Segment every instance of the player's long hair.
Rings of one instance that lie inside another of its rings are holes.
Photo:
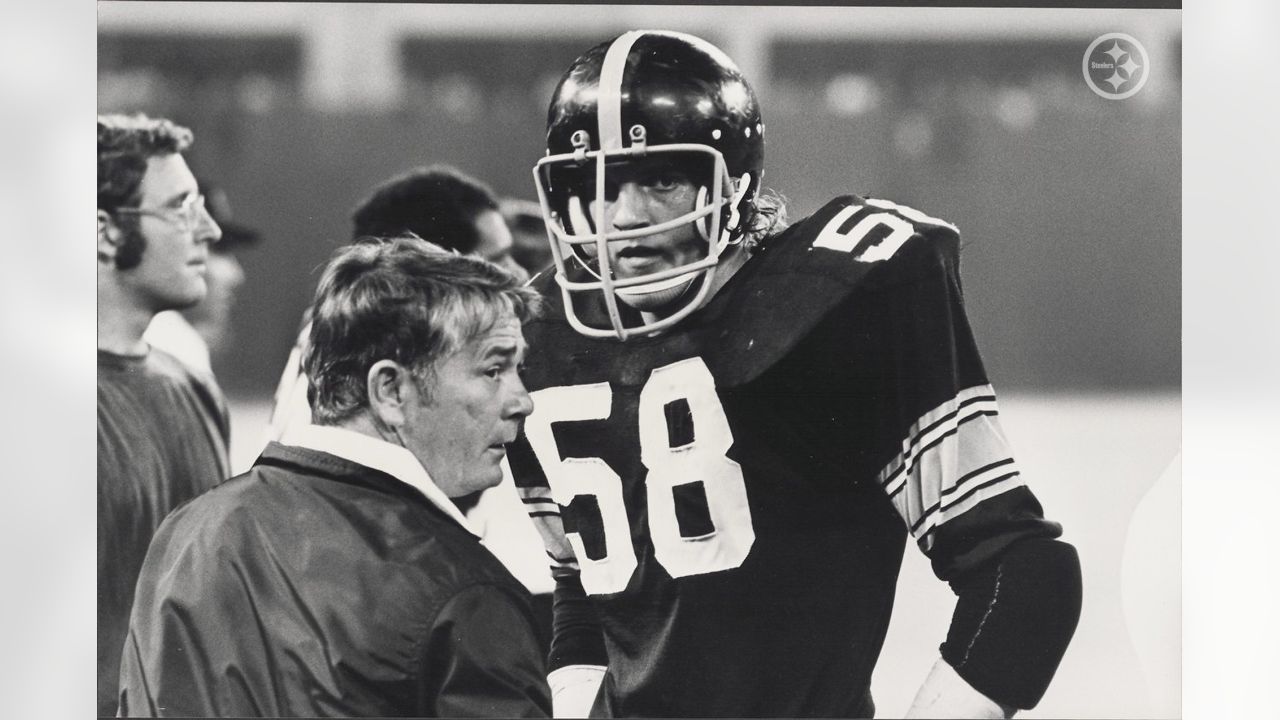
[[[742,241],[743,249],[750,253],[764,247],[769,239],[786,229],[788,225],[786,198],[779,193],[769,188],[762,188],[753,200],[744,218],[743,223],[745,229]]]

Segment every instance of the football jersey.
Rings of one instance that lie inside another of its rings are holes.
[[[870,716],[870,678],[887,629],[906,536],[910,534],[943,580],[963,579],[1021,537],[1059,535],[1026,488],[999,426],[997,405],[965,314],[958,274],[958,233],[952,225],[893,203],[844,195],[764,243],[706,306],[666,333],[623,341],[584,338],[564,322],[559,289],[545,276],[536,282],[550,302],[542,318],[525,326],[531,348],[524,377],[536,404],[509,456],[518,489],[544,539],[559,586],[551,669],[580,663],[609,666],[593,713],[621,716]]]

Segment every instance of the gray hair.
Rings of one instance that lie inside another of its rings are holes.
[[[513,314],[522,324],[536,315],[541,297],[498,266],[478,258],[455,254],[415,237],[372,238],[338,249],[322,273],[311,310],[312,325],[302,365],[309,379],[308,396],[315,424],[334,425],[347,420],[368,406],[367,373],[374,363],[386,358],[409,368],[425,393],[435,365],[493,327],[499,320]]]

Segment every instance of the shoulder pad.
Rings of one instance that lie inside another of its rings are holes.
[[[782,358],[831,312],[846,303],[850,296],[941,272],[949,275],[957,268],[959,232],[954,226],[910,208],[886,201],[849,195],[836,198],[812,215],[765,242],[763,248],[740,270],[732,293],[721,293],[707,308],[708,314],[720,314],[715,341],[709,344],[708,363],[722,367],[717,380],[730,384],[749,381]]]
[[[959,231],[954,225],[911,208],[885,200],[846,195],[834,199],[811,216],[799,222],[766,243],[767,254],[772,254],[770,274],[787,275],[824,275],[851,288],[862,284],[867,275],[912,272],[910,266],[923,255],[955,256],[958,251]]]
[[[730,282],[702,309],[665,335],[659,343],[590,340],[578,334],[563,320],[563,300],[553,273],[543,273],[530,282],[546,300],[541,317],[525,327],[532,351],[525,362],[534,387],[540,387],[554,373],[556,385],[595,382],[607,374],[625,383],[641,382],[648,369],[671,359],[699,353],[706,360],[720,386],[729,387],[750,381],[782,358],[826,317],[855,293],[871,291],[877,285],[892,284],[957,264],[958,232],[953,226],[914,210],[885,201],[848,195],[836,198],[809,217],[767,240]],[[545,348],[555,348],[554,354],[568,361],[548,368]]]

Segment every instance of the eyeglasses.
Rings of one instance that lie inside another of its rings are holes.
[[[167,208],[148,208],[120,207],[114,212],[141,215],[146,215],[171,220],[176,220],[183,231],[188,232],[194,231],[198,224],[205,209],[206,197],[202,194],[196,193],[187,196],[179,207]]]

